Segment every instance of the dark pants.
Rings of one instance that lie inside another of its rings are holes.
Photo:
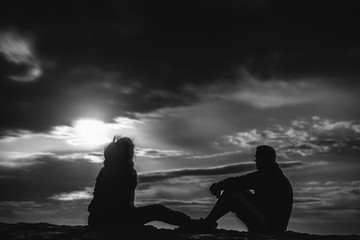
[[[231,205],[231,212],[234,212],[239,219],[244,222],[250,232],[256,232],[265,233],[269,232],[269,222],[264,214],[257,205],[254,196],[251,192],[223,192],[226,194],[223,197],[227,203]]]
[[[154,221],[159,221],[178,226],[186,226],[190,224],[191,218],[185,214],[181,212],[175,211],[163,205],[159,204],[155,204],[153,205],[143,206],[130,209],[123,211],[117,213],[113,211],[107,212],[101,212],[97,213],[91,212],[89,216],[88,223],[90,227],[122,227],[126,228],[130,227],[140,227],[149,222]]]
[[[212,221],[216,221],[223,216],[229,212],[234,212],[239,219],[245,224],[250,232],[265,233],[269,233],[269,222],[263,213],[257,205],[254,196],[251,192],[247,191],[237,191],[225,190],[222,194],[209,214],[206,220]]]

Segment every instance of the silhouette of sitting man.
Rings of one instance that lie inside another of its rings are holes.
[[[134,203],[135,191],[137,184],[137,173],[135,169],[133,160],[134,156],[134,145],[131,139],[124,137],[114,137],[113,141],[104,149],[104,158],[105,156],[104,166],[97,176],[96,181],[93,198],[88,208],[89,213],[88,223],[89,227],[93,228],[114,227],[127,228],[140,227],[149,222],[154,221],[160,221],[185,228],[191,224],[194,220],[182,212],[174,211],[160,204],[148,205],[149,206],[136,207]]]
[[[236,177],[232,177],[213,184],[210,188],[211,193],[219,198],[208,216],[204,219],[200,218],[198,227],[208,229],[214,229],[218,226],[216,221],[229,212],[234,212],[238,218],[244,222],[250,232],[265,233],[273,234],[286,231],[292,209],[293,197],[292,187],[290,183],[279,167],[276,161],[276,152],[272,147],[265,145],[257,146],[255,159],[257,171],[244,175]]]

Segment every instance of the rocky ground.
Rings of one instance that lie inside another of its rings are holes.
[[[227,240],[263,240],[261,239],[282,240],[288,239],[291,240],[348,240],[360,240],[360,236],[354,235],[343,235],[339,236],[333,235],[314,235],[289,231],[279,235],[264,235],[220,229],[210,233],[198,233],[183,232],[178,230],[160,229],[150,226],[139,229],[114,229],[110,231],[95,231],[90,229],[86,226],[76,226],[54,225],[46,223],[22,223],[12,224],[0,223],[0,239],[4,240],[17,239],[29,239],[40,240],[44,239],[51,240],[58,240],[62,239],[71,240],[93,240],[106,239],[113,240],[117,239],[126,240],[130,239],[139,240],[145,240],[149,239],[154,240],[208,240],[212,239]]]

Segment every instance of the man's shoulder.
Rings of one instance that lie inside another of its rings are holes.
[[[248,180],[255,180],[259,178],[261,178],[262,174],[261,172],[257,170],[258,171],[254,171],[240,176],[238,177],[241,178]]]
[[[245,174],[245,176],[255,176],[262,175],[261,171],[258,170]]]

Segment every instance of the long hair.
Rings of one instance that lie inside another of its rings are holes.
[[[106,146],[104,150],[104,159],[105,157],[104,164],[106,166],[125,166],[131,169],[134,168],[134,160],[133,162],[135,155],[135,146],[133,142],[130,138],[126,137],[114,136],[113,141]]]

